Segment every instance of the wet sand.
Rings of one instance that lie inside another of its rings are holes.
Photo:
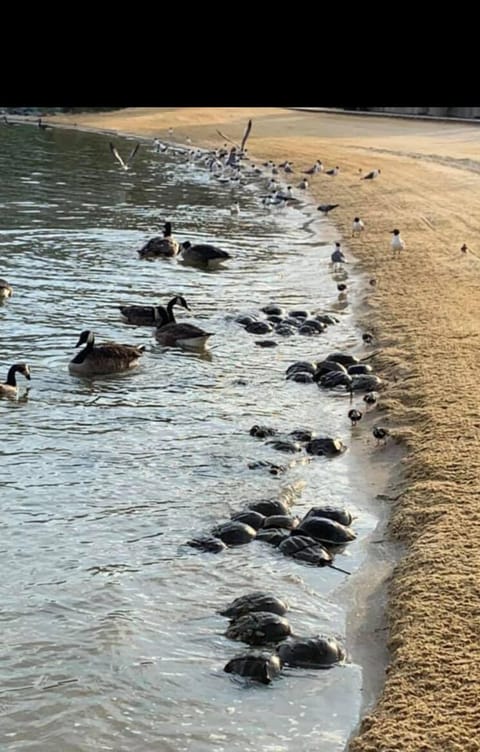
[[[384,688],[374,709],[363,721],[350,746],[351,752],[434,751],[470,752],[480,749],[478,696],[480,689],[480,590],[478,540],[480,529],[480,514],[478,509],[480,414],[477,389],[480,364],[480,130],[477,124],[445,123],[270,109],[136,109],[52,118],[55,122],[162,138],[202,146],[224,144],[216,129],[239,141],[248,118],[253,117],[253,129],[247,145],[251,158],[291,160],[296,171],[289,182],[295,187],[304,171],[319,157],[328,168],[339,164],[341,171],[335,179],[321,174],[310,179],[310,191],[319,202],[341,204],[330,216],[344,236],[347,255],[349,248],[368,278],[376,278],[376,287],[366,284],[361,323],[376,335],[374,365],[389,382],[379,405],[377,422],[389,428],[393,435],[382,454],[392,461],[389,536],[405,545],[405,552],[390,581],[387,612],[390,659]],[[407,246],[399,259],[392,258],[389,232],[398,227]],[[351,238],[352,217],[359,216],[365,221],[366,230],[359,238]],[[360,181],[360,172],[381,168],[381,175],[374,181]],[[399,461],[399,445],[408,450]],[[459,251],[464,242],[470,248],[466,254]]]

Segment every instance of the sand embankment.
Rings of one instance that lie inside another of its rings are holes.
[[[320,174],[311,180],[311,191],[319,201],[341,204],[332,217],[364,270],[379,283],[365,293],[365,324],[375,333],[381,354],[375,362],[389,382],[377,420],[393,430],[409,451],[400,468],[392,464],[391,535],[406,543],[406,555],[396,568],[391,584],[388,612],[391,659],[384,690],[374,711],[366,717],[350,747],[352,752],[411,751],[473,752],[480,749],[480,586],[478,542],[480,537],[479,462],[480,417],[478,384],[480,369],[480,126],[473,125],[298,112],[276,109],[137,109],[55,118],[60,122],[165,138],[169,127],[174,129],[173,141],[191,139],[194,145],[222,145],[216,128],[239,140],[248,117],[253,117],[254,125],[248,145],[250,156],[292,161],[297,171],[308,168],[319,157],[328,166],[340,165],[341,171],[335,179]],[[389,232],[398,226],[408,247],[399,261],[391,258]],[[364,220],[367,229],[360,238],[351,238],[351,222],[356,214]],[[360,181],[359,170],[382,169],[378,180]],[[460,251],[463,242],[471,249],[465,254]],[[299,183],[298,171],[289,182]]]

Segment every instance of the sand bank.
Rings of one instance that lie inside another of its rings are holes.
[[[480,364],[480,128],[474,125],[299,112],[277,109],[186,109],[129,109],[118,112],[55,117],[51,120],[184,142],[189,137],[194,145],[222,145],[217,129],[239,141],[248,117],[255,121],[247,149],[253,158],[290,159],[299,172],[319,158],[329,167],[339,164],[341,171],[335,179],[320,174],[311,180],[311,192],[319,201],[341,204],[332,216],[363,270],[378,283],[365,291],[364,323],[376,335],[379,354],[375,364],[389,382],[379,409],[378,422],[389,427],[396,436],[383,452],[392,454],[392,470],[390,535],[406,544],[406,554],[397,567],[390,584],[388,611],[390,662],[383,691],[373,712],[366,716],[350,746],[351,752],[436,751],[468,752],[480,749],[480,583],[478,541],[480,532],[479,491],[480,486],[478,379]],[[391,257],[389,232],[398,226],[408,247],[398,261]],[[350,238],[353,216],[362,217],[367,228],[360,238]],[[361,181],[359,170],[382,169],[378,180]],[[394,442],[402,442],[409,452],[400,464]],[[466,254],[459,250],[464,242],[470,249]],[[294,185],[300,180],[297,172],[290,182]],[[172,139],[166,134],[169,127],[175,129]]]

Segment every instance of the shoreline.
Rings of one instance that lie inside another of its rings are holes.
[[[321,174],[311,180],[310,192],[317,201],[341,203],[333,219],[366,274],[377,277],[377,287],[367,295],[368,307],[361,319],[375,334],[380,352],[374,362],[389,383],[378,410],[378,422],[392,428],[394,436],[383,455],[391,458],[396,477],[391,484],[390,536],[407,546],[391,580],[388,607],[390,663],[384,688],[374,710],[364,718],[349,748],[354,752],[385,749],[412,750],[476,750],[476,718],[464,708],[475,706],[480,681],[477,608],[478,590],[475,579],[477,527],[478,453],[473,441],[479,437],[480,420],[475,391],[480,358],[478,347],[480,248],[461,254],[461,244],[473,245],[479,229],[480,147],[472,124],[404,121],[373,115],[360,119],[347,113],[338,116],[270,109],[215,108],[203,110],[187,108],[182,110],[134,110],[50,118],[47,122],[94,127],[113,133],[112,124],[129,136],[162,137],[171,125],[196,146],[221,146],[216,127],[238,141],[249,116],[253,118],[253,130],[246,148],[261,159],[292,159],[296,171],[306,169],[319,157],[329,166],[341,164],[341,173],[334,179]],[[402,260],[391,260],[388,232],[399,226],[407,245]],[[349,239],[351,221],[357,213],[367,222],[364,237]],[[379,180],[360,182],[358,171],[382,167]],[[396,441],[409,453],[399,462]]]

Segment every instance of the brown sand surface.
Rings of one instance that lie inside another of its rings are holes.
[[[252,158],[291,159],[297,172],[288,182],[297,185],[302,171],[319,158],[328,166],[340,165],[341,173],[333,179],[321,174],[311,179],[311,192],[318,201],[341,204],[331,215],[363,271],[378,281],[375,287],[366,286],[362,323],[377,336],[375,365],[388,382],[378,409],[378,423],[390,427],[393,437],[385,449],[371,449],[391,454],[395,480],[391,493],[390,536],[405,543],[405,552],[389,584],[388,633],[391,658],[383,691],[373,711],[365,718],[350,745],[351,752],[472,752],[480,749],[480,417],[478,384],[480,371],[480,126],[257,108],[130,109],[112,113],[62,116],[53,121],[183,141],[188,137],[197,145],[222,145],[217,128],[239,142],[248,117],[253,117],[253,128],[247,147]],[[398,226],[407,245],[400,259],[392,259],[389,232]],[[351,238],[351,223],[356,214],[363,219],[367,228],[360,238]],[[361,182],[359,170],[381,169],[380,178]],[[408,450],[398,464],[398,441]],[[459,250],[464,242],[470,248],[466,254]],[[175,129],[172,139],[167,136],[168,127]]]

